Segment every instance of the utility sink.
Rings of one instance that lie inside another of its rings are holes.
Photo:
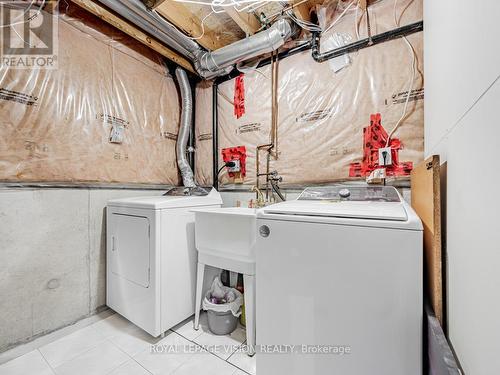
[[[195,242],[198,253],[198,261],[207,264],[213,263],[213,258],[217,259],[217,263],[223,268],[246,274],[254,274],[255,270],[256,213],[256,209],[248,208],[233,207],[231,208],[203,208],[191,210],[195,213]]]

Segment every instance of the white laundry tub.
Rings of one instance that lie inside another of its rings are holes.
[[[195,214],[195,243],[198,251],[199,261],[203,261],[204,256],[217,257],[222,267],[238,272],[246,274],[255,274],[256,214],[257,209],[247,208],[233,207],[231,208],[210,208],[196,209],[192,210]]]

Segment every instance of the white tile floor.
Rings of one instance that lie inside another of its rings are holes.
[[[173,374],[178,375],[243,375],[247,374],[255,375],[255,357],[249,358],[244,351],[245,329],[239,326],[231,335],[217,336],[210,333],[206,321],[206,313],[200,316],[200,330],[193,330],[193,318],[186,320],[168,332],[164,338],[153,338],[116,313],[49,343],[41,341],[43,345],[0,366],[0,375],[161,375]]]

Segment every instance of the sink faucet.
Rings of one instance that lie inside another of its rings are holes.
[[[257,208],[260,208],[265,206],[265,201],[264,196],[262,192],[257,186],[253,186],[251,190],[252,191],[257,193],[257,200],[256,205],[257,203]]]

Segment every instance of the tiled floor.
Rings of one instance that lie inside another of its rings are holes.
[[[200,320],[200,330],[193,330],[193,318],[189,319],[168,331],[165,337],[155,339],[117,314],[115,314],[78,330],[8,362],[0,365],[0,375],[152,375],[204,375],[255,375],[255,357],[249,358],[244,351],[245,333],[244,327],[238,327],[231,335],[223,336],[212,335],[207,328],[206,314],[202,314]]]

